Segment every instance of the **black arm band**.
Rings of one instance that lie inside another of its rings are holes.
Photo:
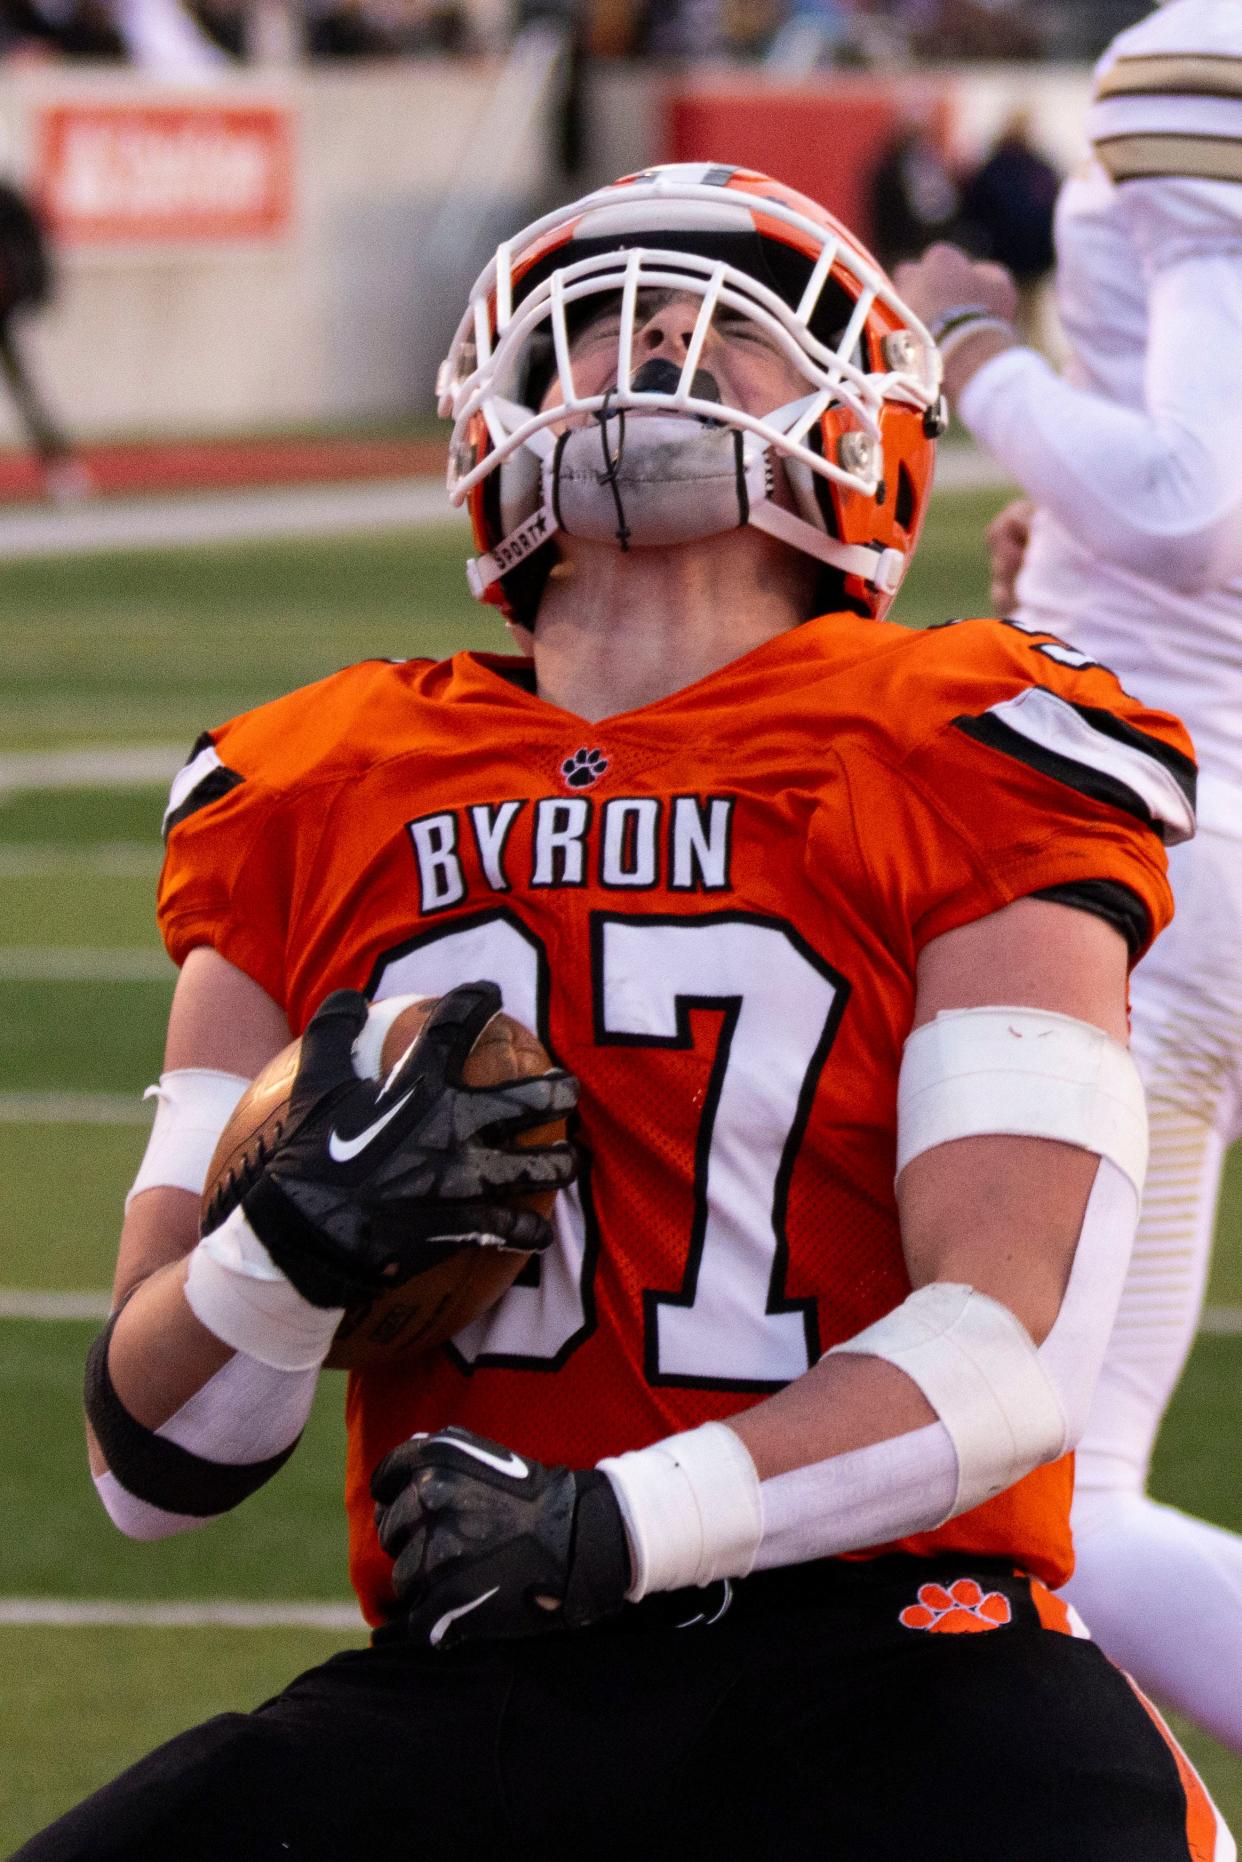
[[[292,1454],[300,1435],[278,1454],[260,1461],[238,1464],[219,1463],[196,1455],[147,1428],[128,1412],[115,1391],[106,1362],[117,1313],[90,1346],[85,1373],[85,1410],[112,1473],[123,1488],[134,1497],[167,1512],[207,1519],[232,1509],[270,1479]]]
[[[1032,896],[1081,910],[1102,919],[1113,926],[1124,938],[1132,959],[1144,947],[1152,932],[1146,908],[1137,894],[1122,882],[1107,880],[1083,880],[1041,889]]]

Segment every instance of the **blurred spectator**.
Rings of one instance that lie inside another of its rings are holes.
[[[961,206],[959,188],[934,135],[926,111],[906,113],[871,175],[869,184],[870,238],[878,259],[889,269],[901,260],[919,255],[931,242],[958,237]]]
[[[327,4],[309,14],[306,23],[306,42],[309,55],[316,58],[363,58],[392,55],[396,50],[392,35],[364,0],[327,0]]]
[[[586,50],[593,56],[611,58],[632,56],[638,48],[639,30],[644,21],[639,17],[645,10],[633,0],[590,0],[584,21]]]
[[[912,46],[917,53],[930,59],[978,58],[990,60],[1031,59],[1040,57],[1045,45],[1042,26],[1033,22],[1029,0],[939,0],[939,5],[930,10],[919,1],[918,11],[926,17],[913,21]]]
[[[87,494],[90,488],[88,477],[65,434],[48,411],[36,387],[18,339],[17,325],[26,314],[45,305],[52,295],[54,276],[49,247],[41,223],[25,197],[12,185],[0,179],[0,366],[23,428],[41,466],[48,494],[58,501]]]
[[[637,45],[641,52],[660,57],[712,59],[721,57],[725,47],[723,12],[723,0],[648,0],[641,8],[637,34]]]
[[[225,52],[182,0],[0,0],[0,58],[125,61],[145,70],[174,75],[214,70],[227,62]]]
[[[407,0],[395,27],[399,50],[422,54],[465,55],[476,49],[474,34],[466,8],[446,0],[426,5],[423,0]]]
[[[722,32],[725,50],[731,58],[757,58],[766,53],[774,40],[787,9],[784,0],[722,0]]]
[[[234,59],[241,60],[249,54],[251,0],[187,0],[197,24],[218,48]]]
[[[85,60],[124,61],[128,56],[125,42],[105,0],[21,0],[0,0],[0,60],[23,60],[64,57]]]
[[[1053,220],[1060,176],[1048,160],[1033,147],[1029,112],[1017,111],[1003,126],[997,142],[962,188],[963,243],[979,257],[997,260],[1010,270],[1019,286],[1023,334],[1033,338],[1038,289],[1054,268]]]

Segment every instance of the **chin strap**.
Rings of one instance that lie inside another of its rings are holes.
[[[881,550],[860,545],[849,545],[829,536],[805,520],[768,498],[752,508],[747,521],[755,527],[845,573],[857,576],[886,594],[895,593],[905,572],[905,555],[892,547]]]
[[[827,534],[817,523],[772,501],[772,448],[741,432],[675,416],[643,416],[624,426],[618,414],[616,445],[610,444],[607,419],[564,435],[552,445],[544,431],[531,437],[541,461],[539,504],[493,550],[466,565],[471,591],[481,601],[500,579],[549,541],[556,532],[616,543],[621,549],[667,547],[725,533],[748,524],[846,574],[859,577],[887,595],[897,590],[906,563],[902,551],[847,544]],[[813,492],[790,473],[802,511],[815,509]]]

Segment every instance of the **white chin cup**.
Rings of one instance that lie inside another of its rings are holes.
[[[744,526],[752,506],[766,498],[769,488],[766,447],[734,429],[708,427],[698,419],[675,415],[637,414],[631,411],[571,431],[545,466],[545,496],[562,531],[579,538],[615,544],[623,533],[628,547],[669,547],[711,537]]]

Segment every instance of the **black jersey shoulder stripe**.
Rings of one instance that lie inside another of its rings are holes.
[[[983,713],[953,720],[964,731],[1087,795],[1128,812],[1151,827],[1170,845],[1189,839],[1194,833],[1194,791],[1183,757],[1176,751],[1170,764],[1169,747],[1133,727],[1107,709],[1077,704],[1042,685],[1028,685]]]
[[[1097,99],[1141,95],[1184,95],[1235,98],[1242,98],[1242,58],[1227,54],[1185,53],[1154,53],[1123,56],[1100,78],[1095,94]]]
[[[244,779],[239,773],[221,765],[198,784],[182,804],[167,815],[163,825],[163,833],[165,840],[173,829],[192,814],[222,797],[241,784]]]
[[[1159,763],[1174,780],[1192,808],[1195,806],[1198,769],[1195,761],[1172,745],[1139,729],[1108,709],[1078,704],[1065,700],[1072,705],[1073,710],[1097,731],[1119,743],[1124,744]]]
[[[174,780],[162,828],[165,841],[174,828],[198,810],[220,799],[243,782],[243,775],[223,764],[209,733],[203,733],[195,742],[188,760]]]
[[[1092,799],[1124,811],[1158,834],[1162,828],[1145,801],[1128,785],[1116,777],[1091,767],[1022,734],[991,713],[978,716],[962,715],[953,720],[953,725],[965,735],[1035,770]]]
[[[1031,896],[1077,909],[1098,917],[1116,928],[1125,940],[1130,956],[1134,957],[1143,949],[1151,934],[1150,916],[1140,897],[1128,886],[1116,880],[1095,879],[1065,883],[1038,890]]]

